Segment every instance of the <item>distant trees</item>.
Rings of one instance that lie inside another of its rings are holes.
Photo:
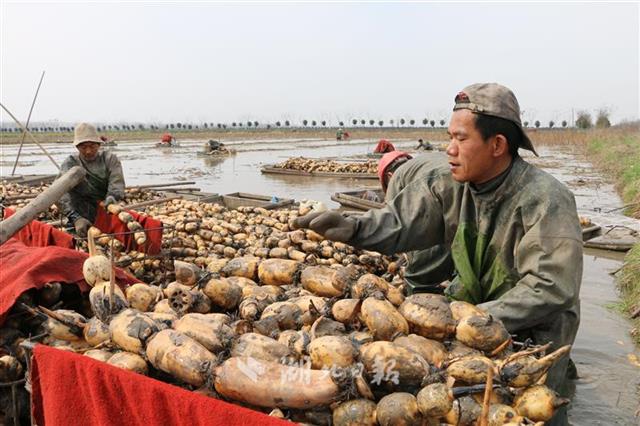
[[[541,123],[539,122],[541,121],[537,120],[534,122],[534,126],[537,128],[539,128]]]
[[[352,122],[353,126],[356,126],[358,122],[358,121],[357,119],[353,119]]]
[[[312,120],[311,125],[312,123],[312,127],[316,127],[317,126],[317,122],[314,120]]]
[[[404,118],[401,118],[400,121],[400,125],[403,125],[401,126],[405,125],[406,122]]]
[[[441,126],[444,126],[446,122],[444,119],[441,119],[439,123],[440,123]]]
[[[366,120],[365,119],[361,119],[360,121],[361,125],[365,126],[364,125],[366,124]]]
[[[529,122],[528,121],[524,121],[523,124],[523,125],[525,128],[529,126]]]
[[[433,127],[431,128],[435,127],[436,122],[434,121],[436,120],[430,120],[430,125]]]
[[[595,126],[598,128],[607,128],[611,126],[611,124],[609,118],[609,111],[605,109],[600,109],[597,114],[597,116]]]
[[[321,123],[322,126],[325,127],[326,127],[327,123],[326,120],[322,120]]]
[[[381,128],[384,124],[384,121],[383,120],[379,120],[378,123]]]
[[[429,124],[429,120],[426,118],[425,117],[422,121],[422,123],[425,127],[426,126]]]
[[[305,127],[307,126],[308,122],[308,120],[304,119],[302,122]]]
[[[415,124],[415,120],[413,119],[412,118],[409,122],[411,126],[414,126]]]
[[[371,119],[369,121],[370,126],[373,126],[375,124],[375,120]]]
[[[577,118],[575,124],[576,127],[580,129],[588,129],[592,127],[593,127],[592,117],[591,116],[589,112],[585,111],[579,111],[577,114]]]
[[[340,121],[339,124],[340,127],[343,127],[344,126],[344,122],[342,121]]]
[[[553,120],[550,120],[549,123],[549,127],[550,129],[554,127],[555,123]]]
[[[285,126],[288,127],[290,126],[290,121],[288,120],[285,121]]]
[[[561,122],[561,126],[564,128],[566,128],[567,124],[568,124],[566,120],[564,120]]]

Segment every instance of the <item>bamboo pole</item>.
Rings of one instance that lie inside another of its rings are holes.
[[[51,160],[58,170],[60,170],[60,166],[57,163],[44,147],[38,142],[30,131],[24,127],[14,115],[0,102],[0,108],[1,106],[5,111],[26,134],[28,134],[32,141],[41,148],[41,149],[47,156]]]
[[[44,77],[45,71],[43,71],[35,94],[32,102],[26,123],[25,128],[29,129],[28,128],[30,121],[31,116],[38,94]],[[12,171],[11,176],[15,175],[15,171],[21,154],[21,152],[26,136],[26,131],[23,131],[21,142],[19,148],[17,155]]]
[[[63,195],[78,184],[86,176],[86,172],[81,166],[75,166],[65,173],[48,188],[31,201],[23,208],[19,210],[13,215],[0,223],[0,246],[32,220],[40,213],[47,209]]]

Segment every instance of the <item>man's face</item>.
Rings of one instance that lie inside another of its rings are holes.
[[[78,150],[82,159],[89,162],[95,160],[98,153],[100,147],[100,143],[90,142],[84,142],[76,146]]]
[[[475,114],[464,108],[453,112],[448,129],[450,141],[446,151],[453,178],[459,182],[469,182],[475,184],[481,184],[491,179],[495,175],[496,159],[493,154],[494,150],[491,140],[485,142],[475,125]]]

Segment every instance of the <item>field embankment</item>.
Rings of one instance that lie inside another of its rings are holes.
[[[630,216],[640,218],[640,126],[634,126],[629,132],[623,131],[615,133],[598,135],[589,139],[587,147],[588,153],[592,156],[594,164],[614,180],[617,188],[627,206],[625,213]],[[620,273],[618,283],[621,291],[622,301],[622,307],[625,313],[631,317],[634,322],[635,327],[632,331],[633,338],[640,346],[640,243],[634,246],[627,254],[623,268]]]
[[[576,130],[562,134],[555,132],[538,132],[532,135],[535,144],[543,144],[560,145],[585,153],[591,162],[604,176],[612,181],[626,206],[624,214],[640,219],[640,122],[623,126],[599,130],[582,131]],[[631,333],[636,343],[640,346],[640,243],[634,246],[628,253],[625,259],[624,265],[618,276],[618,283],[621,293],[622,309],[634,322],[634,328]]]

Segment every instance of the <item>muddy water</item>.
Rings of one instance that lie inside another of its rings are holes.
[[[181,180],[196,181],[196,186],[207,192],[227,193],[239,191],[302,199],[314,199],[325,202],[329,207],[338,207],[330,199],[331,194],[338,191],[377,187],[376,180],[332,179],[317,179],[272,175],[262,175],[259,170],[262,165],[282,161],[291,156],[324,157],[364,155],[372,150],[375,144],[374,140],[355,140],[346,142],[319,139],[239,141],[227,144],[239,151],[236,156],[220,159],[212,159],[195,155],[205,141],[181,141],[181,148],[159,149],[153,147],[155,141],[123,143],[112,149],[122,160],[128,185]],[[630,324],[610,307],[618,300],[613,279],[608,272],[619,269],[623,256],[610,252],[587,250],[584,257],[584,272],[581,292],[582,308],[582,320],[572,354],[581,377],[575,382],[575,391],[569,412],[571,423],[577,425],[633,425],[639,423],[634,414],[638,407],[638,387],[640,383],[640,351],[634,348],[628,334]],[[605,213],[622,205],[612,186],[594,173],[586,158],[544,147],[538,150],[541,158],[526,157],[547,170],[570,187],[576,196],[579,213],[604,226],[623,225],[640,230],[640,222],[625,217],[619,211]],[[37,148],[29,146],[24,152],[17,172],[22,174],[55,173],[55,169]],[[18,147],[0,147],[1,176],[9,175]],[[67,144],[50,144],[46,146],[60,164],[73,149]],[[410,149],[415,145],[415,141],[393,141],[397,148]]]
[[[283,161],[291,156],[322,157],[363,155],[372,151],[376,141],[366,140],[352,140],[347,142],[319,139],[296,140],[242,141],[228,142],[228,146],[237,150],[237,155],[223,158],[213,158],[196,155],[203,147],[204,141],[180,141],[180,148],[154,148],[155,141],[122,143],[110,149],[121,158],[127,184],[133,185],[180,180],[196,182],[196,186],[203,191],[217,193],[244,192],[273,195],[290,198],[319,200],[331,207],[338,207],[329,197],[335,192],[377,186],[376,180],[292,177],[284,175],[261,175],[260,166]],[[42,155],[38,148],[30,146],[22,151],[18,174],[55,173],[56,169],[48,159]],[[0,164],[3,176],[9,174],[17,152],[17,146],[1,147]],[[46,148],[59,164],[72,152],[71,144],[47,144]],[[412,141],[393,141],[397,148],[413,147],[416,143]]]

